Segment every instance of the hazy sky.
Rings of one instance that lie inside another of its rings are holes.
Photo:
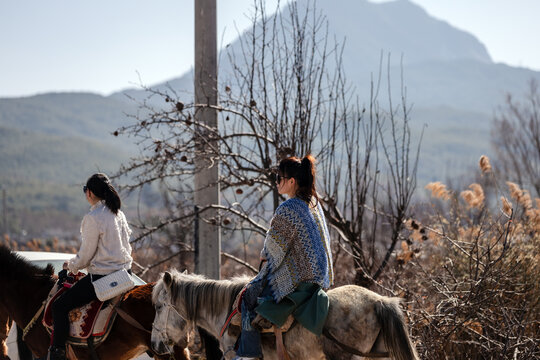
[[[82,1],[54,0],[0,0],[0,97],[23,96],[52,91],[89,91],[106,94],[139,84],[139,73],[143,84],[150,85],[176,77],[189,70],[193,62],[193,0],[104,0]],[[540,0],[411,0],[424,8],[428,13],[474,35],[485,44],[494,61],[540,70],[540,48],[537,37],[540,27],[536,17],[540,12]],[[225,45],[238,35],[235,26],[241,30],[249,26],[248,14],[254,0],[218,0],[218,43]],[[278,0],[267,0],[267,9],[274,9]],[[339,0],[318,0],[329,1],[339,4]],[[379,3],[388,0],[371,0]]]

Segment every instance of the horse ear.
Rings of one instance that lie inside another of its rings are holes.
[[[166,284],[169,288],[172,282],[172,276],[169,272],[165,272],[163,278],[165,284]]]
[[[50,275],[48,276],[53,276],[55,274],[55,270],[53,265],[49,263],[49,265],[48,263],[45,269],[45,274]]]
[[[182,273],[182,274],[187,275],[188,273],[187,267]]]

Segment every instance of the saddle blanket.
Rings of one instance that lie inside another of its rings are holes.
[[[227,329],[229,329],[229,335],[232,335],[238,331],[232,328],[241,328],[241,313],[235,308],[227,318],[221,329],[220,333],[220,337],[222,337]],[[252,325],[262,334],[270,333],[274,333],[276,325],[263,318],[261,315],[257,314],[256,318],[253,320]],[[292,326],[295,320],[293,316],[289,315],[284,325],[278,328],[280,331],[284,333],[288,331]]]
[[[242,319],[241,318],[241,302],[246,289],[244,288],[238,294],[233,302],[234,306],[233,309],[225,321],[220,332],[220,337],[222,337],[227,329],[231,330],[233,331],[229,331],[229,335],[238,332],[236,328],[241,328]],[[262,334],[271,333],[273,334],[276,326],[259,314],[257,314],[256,318],[252,321],[252,325]],[[288,314],[286,320],[282,326],[277,328],[283,333],[287,332],[292,326],[295,320],[292,314]]]
[[[122,295],[104,302],[96,300],[79,308],[74,309],[69,313],[70,325],[70,330],[68,342],[75,344],[85,343],[90,336],[96,337],[95,344],[99,343],[101,339],[105,337],[112,326],[117,313],[114,310],[116,305],[120,300]],[[56,283],[49,294],[42,322],[50,334],[53,330],[52,304],[57,299],[66,291],[70,288],[72,284],[66,282],[60,287]],[[83,276],[76,276],[77,280]]]

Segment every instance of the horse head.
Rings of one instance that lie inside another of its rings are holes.
[[[189,340],[189,335],[191,327],[187,319],[187,314],[183,314],[185,307],[181,306],[177,307],[173,301],[173,295],[176,295],[176,284],[170,272],[165,272],[154,287],[152,297],[156,312],[155,318],[152,327],[151,343],[153,350],[159,354],[172,353],[172,349],[175,344],[183,348],[187,347]]]

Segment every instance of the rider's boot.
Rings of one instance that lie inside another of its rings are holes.
[[[66,356],[66,352],[65,348],[63,348],[55,346],[51,346],[49,349],[48,353],[47,360],[67,360]]]

